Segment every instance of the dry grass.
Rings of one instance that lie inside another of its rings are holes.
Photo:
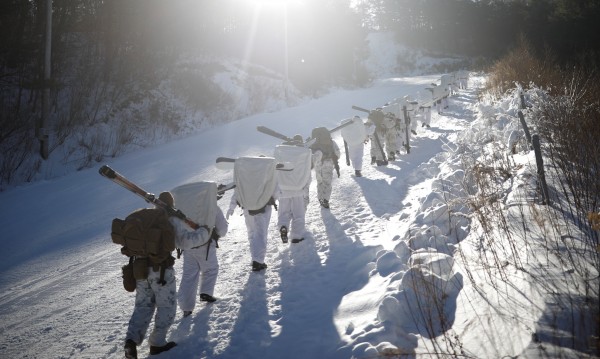
[[[473,214],[482,227],[484,233],[481,242],[483,260],[490,269],[489,279],[499,275],[503,282],[511,281],[504,271],[505,259],[518,268],[531,259],[523,251],[511,246],[500,248],[496,246],[494,236],[503,235],[512,243],[512,236],[527,236],[528,220],[535,222],[536,227],[543,230],[541,247],[546,249],[546,258],[557,258],[558,265],[572,273],[574,280],[563,285],[572,286],[577,291],[587,293],[582,297],[556,297],[561,312],[587,314],[587,318],[595,318],[596,327],[586,327],[590,322],[572,320],[571,334],[573,339],[571,347],[597,354],[600,328],[598,324],[598,289],[590,285],[597,282],[597,275],[589,272],[590,259],[596,268],[600,268],[600,246],[599,242],[600,220],[600,102],[600,78],[598,68],[592,55],[581,57],[568,68],[558,66],[550,53],[539,57],[531,51],[526,41],[522,40],[519,45],[504,58],[491,66],[487,93],[497,97],[519,87],[526,89],[536,87],[547,91],[548,96],[542,101],[528,104],[527,121],[532,123],[541,140],[547,177],[552,178],[551,195],[554,199],[551,206],[540,206],[533,203],[523,208],[521,219],[524,230],[509,226],[515,218],[507,219],[495,199],[502,190],[501,183],[505,173],[510,173],[510,162],[480,164],[471,162],[468,166],[477,189],[470,202]],[[590,334],[587,349],[575,343],[582,332]],[[540,283],[546,287],[550,296],[556,296],[556,283]],[[573,234],[572,225],[578,232]],[[555,317],[560,318],[558,310]]]

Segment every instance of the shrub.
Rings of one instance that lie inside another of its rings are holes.
[[[517,46],[504,57],[491,66],[488,84],[488,91],[496,92],[502,94],[515,87],[515,83],[527,88],[533,84],[543,88],[556,84],[561,75],[559,70],[557,74],[556,68],[553,64],[553,56],[549,53],[545,54],[544,60],[540,60],[534,53],[527,40],[521,36]]]

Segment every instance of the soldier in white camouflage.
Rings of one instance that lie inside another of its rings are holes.
[[[173,323],[176,313],[177,304],[175,275],[173,266],[175,259],[169,254],[169,260],[162,263],[153,263],[147,258],[138,258],[134,260],[147,265],[147,279],[136,279],[136,294],[134,310],[128,325],[124,350],[126,359],[137,359],[137,346],[141,345],[151,322],[154,316],[154,327],[148,339],[150,347],[150,355],[158,354],[171,349],[177,345],[174,341],[167,342],[166,337],[169,329]],[[174,243],[173,247],[184,248],[183,241],[188,241],[200,243],[208,241],[209,233],[203,226],[194,231],[182,232],[172,225],[166,212],[159,207],[152,210],[161,213],[154,219],[152,227],[161,231],[161,241]],[[158,198],[162,201],[173,208],[174,204],[173,197],[170,192],[162,192]]]
[[[368,128],[372,127],[375,129],[368,131],[372,134],[370,139],[371,141],[370,153],[371,157],[371,164],[375,164],[378,166],[388,166],[387,157],[385,154],[385,142],[386,129],[384,124],[385,118],[382,108],[379,107],[372,111],[371,111],[365,124]]]
[[[336,170],[338,177],[340,176],[338,162],[340,155],[340,150],[336,143],[332,140],[331,135],[325,127],[319,127],[312,130],[311,137],[317,141],[311,146],[312,154],[312,159],[314,167],[317,184],[317,195],[320,205],[324,208],[329,209],[330,205],[329,201],[332,191],[333,171]]]

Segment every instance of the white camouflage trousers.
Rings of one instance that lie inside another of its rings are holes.
[[[325,160],[317,163],[314,168],[317,182],[317,196],[319,200],[324,199],[329,200],[332,192],[332,185],[334,169],[334,164],[332,160]]]
[[[371,135],[370,141],[371,143],[370,149],[370,153],[371,157],[374,157],[379,161],[383,160],[383,155],[382,151],[386,152],[385,151],[385,131],[377,130],[376,131],[377,135],[379,139],[381,147],[379,147],[375,138],[375,134]]]
[[[422,117],[421,116],[422,124],[429,126],[431,121],[431,107],[425,107],[421,109]]]
[[[126,339],[132,339],[138,346],[142,343],[153,316],[154,314],[154,328],[148,339],[150,346],[162,346],[167,343],[166,338],[167,333],[174,320],[176,313],[176,285],[174,271],[172,267],[165,270],[164,279],[166,283],[164,286],[158,283],[160,278],[160,270],[155,272],[150,268],[147,280],[137,280],[136,294],[134,311],[130,319],[127,331]]]
[[[278,229],[285,225],[288,230],[290,239],[300,239],[304,237],[305,227],[305,212],[306,208],[303,194],[298,196],[288,197],[279,197],[278,202],[279,202],[278,215]]]
[[[272,210],[272,206],[269,205],[265,207],[265,212],[251,216],[247,210],[244,210],[244,216],[248,234],[247,232],[250,248],[250,252],[252,260],[263,264],[266,256],[268,229]]]
[[[215,244],[213,241],[208,248],[206,245],[197,248],[187,249],[183,251],[183,270],[182,277],[178,293],[178,300],[179,306],[182,311],[193,311],[196,301],[196,296],[200,283],[200,288],[199,293],[204,293],[213,296],[219,270],[219,266],[217,257]],[[207,255],[207,247],[208,249],[208,258]]]
[[[395,127],[387,130],[385,134],[385,143],[386,143],[385,147],[389,156],[395,156],[395,152],[400,150],[399,143],[399,138],[400,134],[397,128]]]
[[[349,158],[354,169],[355,170],[361,171],[362,170],[364,150],[364,143],[360,142],[362,143],[352,145],[348,143]]]

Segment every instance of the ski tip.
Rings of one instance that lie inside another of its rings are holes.
[[[103,165],[99,170],[99,173],[103,176],[107,177],[108,178],[115,178],[116,176],[116,172],[111,168],[107,165]]]
[[[231,163],[235,162],[235,160],[234,158],[224,157],[219,157],[216,159],[216,163],[223,163],[221,162]]]
[[[222,196],[225,192],[235,188],[237,186],[233,183],[228,183],[230,184],[222,184],[218,185],[217,196]],[[219,199],[220,199],[220,197],[216,198]]]
[[[218,157],[216,160],[216,167],[220,170],[231,170],[233,169],[235,164],[235,160],[234,158],[222,157]]]

